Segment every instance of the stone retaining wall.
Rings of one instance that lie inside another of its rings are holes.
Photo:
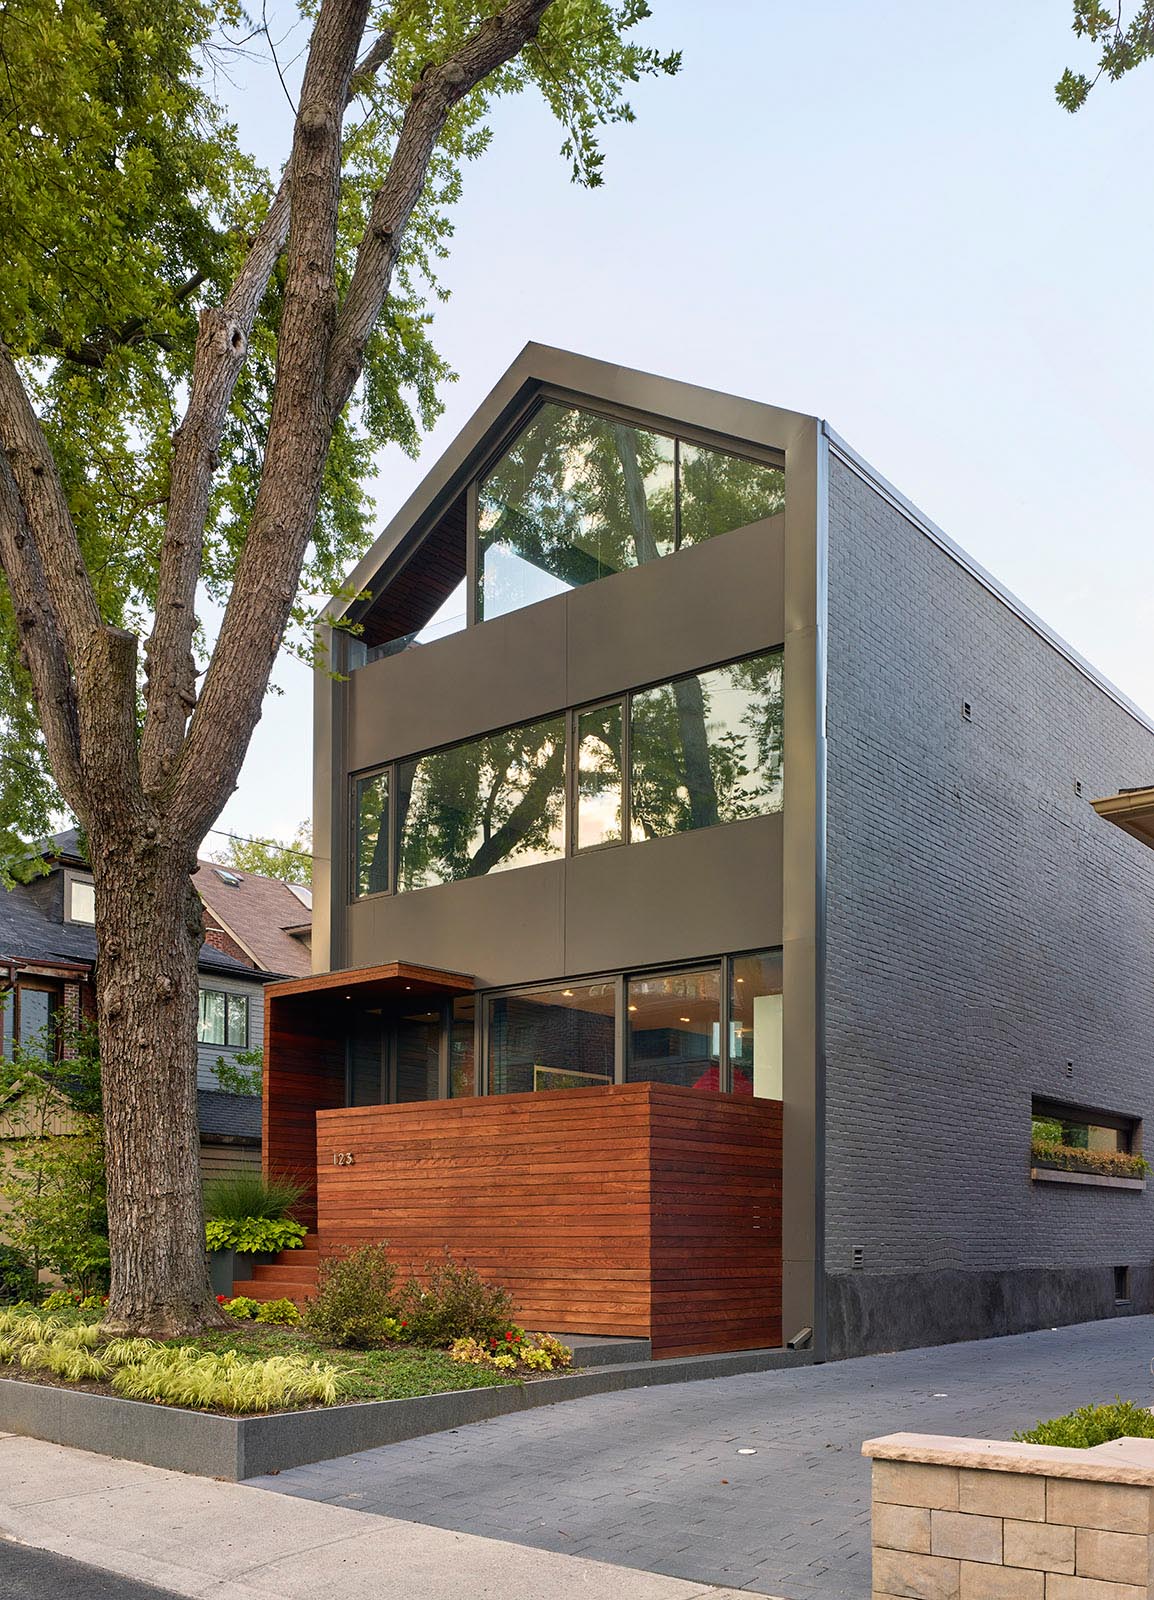
[[[1127,1439],[1084,1450],[899,1433],[865,1443],[862,1452],[873,1458],[872,1547],[874,1600],[1154,1600],[1154,1439]]]

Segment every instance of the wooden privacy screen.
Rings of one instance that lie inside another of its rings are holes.
[[[358,1240],[386,1240],[402,1272],[417,1271],[446,1248],[513,1292],[521,1321],[530,1328],[651,1337],[655,1357],[781,1345],[781,1104],[643,1083],[599,1088],[321,1111],[317,1115],[318,1230],[322,1249]]]

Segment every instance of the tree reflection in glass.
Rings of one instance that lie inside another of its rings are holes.
[[[400,764],[397,770],[399,833],[398,888],[409,890],[547,860],[564,854],[565,798],[564,794],[565,718],[556,716]]]
[[[781,808],[782,795],[782,698],[781,653],[777,651],[633,694],[631,718],[631,831],[634,842],[759,815]]]
[[[785,501],[782,469],[700,446],[677,442],[670,436],[550,402],[541,407],[480,485],[478,503],[479,574],[478,617],[491,618],[663,556],[780,511]]]

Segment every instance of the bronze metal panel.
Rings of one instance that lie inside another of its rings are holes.
[[[566,596],[560,596],[434,642],[370,663],[351,674],[347,687],[350,709],[348,743],[349,770],[363,770],[387,760],[418,753],[558,711],[566,706]]]
[[[568,704],[587,703],[632,687],[663,680],[721,661],[780,645],[784,638],[783,569],[784,516],[776,516],[567,594]]]
[[[601,849],[573,857],[568,864],[565,911],[565,975],[677,962],[717,954],[781,944],[782,817],[779,813],[633,845]]]
[[[351,966],[368,966],[395,960],[475,975],[478,987],[523,983],[562,975],[564,960],[563,913],[565,861],[559,860],[425,889],[360,901],[349,908],[349,957]]]

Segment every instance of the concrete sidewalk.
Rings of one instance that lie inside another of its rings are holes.
[[[0,1535],[196,1600],[428,1600],[638,1600],[738,1600],[739,1592],[483,1537],[297,1499],[246,1486],[188,1476],[7,1434],[0,1436]],[[0,1542],[0,1593],[3,1588],[4,1545]]]

